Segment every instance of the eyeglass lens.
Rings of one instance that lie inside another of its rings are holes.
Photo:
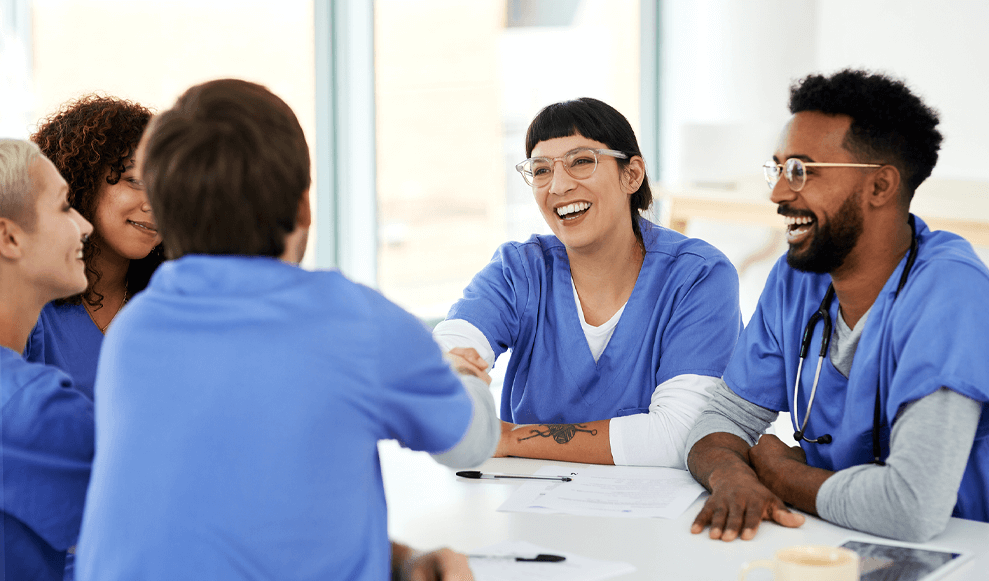
[[[791,190],[795,191],[799,191],[804,187],[806,176],[805,166],[799,158],[790,158],[783,164],[781,173],[781,166],[771,161],[764,164],[764,174],[770,189],[774,189],[782,173],[786,179]]]
[[[568,153],[560,159],[566,172],[575,179],[586,179],[594,173],[597,163],[597,157],[595,151],[588,149],[578,149]],[[556,161],[548,158],[533,158],[528,161],[531,177],[523,170],[523,176],[529,178],[530,184],[538,187],[548,184],[552,179]]]

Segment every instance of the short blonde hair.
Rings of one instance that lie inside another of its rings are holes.
[[[32,192],[30,170],[31,164],[43,155],[37,145],[32,142],[24,140],[0,138],[0,216],[15,221],[23,228],[30,231],[34,226],[36,218],[35,196]]]

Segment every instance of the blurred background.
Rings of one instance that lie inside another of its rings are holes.
[[[771,265],[785,249],[781,227],[760,172],[788,115],[786,104],[789,83],[807,74],[858,66],[899,76],[941,114],[945,142],[937,168],[915,197],[913,209],[934,227],[959,232],[989,261],[989,107],[989,53],[984,39],[989,3],[970,0],[747,0],[195,0],[0,0],[0,136],[25,137],[63,102],[89,92],[121,96],[161,111],[191,84],[218,77],[239,77],[265,84],[294,107],[313,149],[315,222],[305,267],[338,267],[354,279],[373,286],[429,324],[439,320],[500,243],[548,231],[514,165],[525,157],[523,138],[528,123],[544,105],[587,95],[606,101],[625,114],[637,132],[657,198],[650,218],[716,245],[735,263],[741,277],[743,317],[750,317]]]

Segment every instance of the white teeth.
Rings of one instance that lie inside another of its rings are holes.
[[[794,226],[799,225],[810,224],[814,220],[809,217],[800,217],[784,216],[784,221],[787,226]]]
[[[571,204],[557,208],[556,211],[560,217],[564,217],[570,214],[586,210],[592,205],[587,202],[576,202]]]
[[[132,221],[127,220],[129,221],[128,222],[135,226],[149,231],[150,232],[155,231],[150,228],[147,227],[142,224]]]

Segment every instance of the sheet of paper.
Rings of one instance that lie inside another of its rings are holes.
[[[528,483],[522,486],[500,507],[499,511],[549,513],[560,513],[591,516],[607,516],[631,518],[677,518],[705,491],[687,471],[667,468],[595,466],[568,473],[562,472],[560,467],[544,467],[534,473],[538,475],[569,475],[574,480],[564,483]]]
[[[523,541],[507,541],[475,550],[470,554],[519,556],[532,557],[538,554],[552,554],[565,556],[567,560],[557,563],[542,563],[520,562],[510,559],[469,558],[469,564],[476,581],[515,581],[522,579],[537,581],[596,581],[634,572],[637,568],[625,562],[596,560],[571,553],[558,551]]]

